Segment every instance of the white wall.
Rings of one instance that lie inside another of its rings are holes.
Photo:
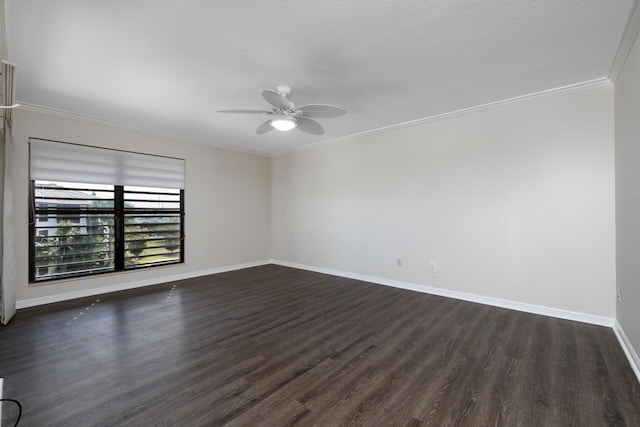
[[[640,41],[636,40],[615,85],[615,122],[616,144],[616,221],[617,285],[622,294],[622,304],[617,306],[617,318],[637,356],[640,352],[640,184]],[[640,359],[637,363],[640,370]]]
[[[193,275],[218,268],[268,260],[270,255],[270,161],[268,157],[220,148],[207,144],[92,122],[19,109],[14,112],[14,180],[15,225],[17,244],[17,289],[18,303],[37,298],[49,298],[57,294],[89,292],[93,289]],[[91,278],[65,280],[47,284],[28,285],[28,227],[27,223],[28,201],[28,137],[34,137],[183,158],[186,160],[185,220],[186,262],[182,265],[160,267],[141,271],[109,274]],[[201,251],[203,256],[198,260],[196,254]]]
[[[186,263],[181,265],[31,286],[27,282],[27,239],[18,239],[18,301],[23,301],[117,285],[206,272],[215,268],[262,261],[268,258],[520,302],[610,318],[615,315],[613,87],[605,86],[551,95],[375,133],[269,158],[166,136],[18,109],[15,116],[15,207],[25,213],[15,219],[16,236],[27,236],[27,140],[30,136],[187,158],[186,221]],[[428,264],[433,260],[438,266],[437,273],[430,273]],[[403,267],[396,267],[396,258],[403,258]],[[203,251],[203,259],[195,259],[197,251]]]
[[[306,150],[284,154],[272,160],[272,257],[277,260],[375,277],[611,318],[615,316],[614,153],[613,86],[604,85],[571,92],[538,97],[454,116],[360,136]],[[429,262],[437,262],[437,273],[429,272]],[[403,267],[396,267],[396,258],[402,258]]]

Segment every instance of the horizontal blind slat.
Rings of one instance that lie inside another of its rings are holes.
[[[100,184],[106,184],[177,189],[184,189],[185,164],[184,160],[144,154],[64,143],[31,139],[30,144],[30,175],[32,180],[42,180]]]

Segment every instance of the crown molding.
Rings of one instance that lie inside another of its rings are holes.
[[[20,109],[34,113],[45,114],[67,119],[75,120],[124,129],[157,136],[175,138],[194,143],[203,144],[208,146],[226,150],[251,154],[265,157],[269,157],[268,153],[235,147],[192,137],[181,134],[158,130],[134,125],[121,122],[108,120],[92,116],[69,112],[62,110],[55,109],[17,101],[20,105]]]
[[[626,27],[619,45],[611,68],[609,74],[609,78],[614,84],[622,71],[622,70],[635,41],[637,39],[640,32],[640,3],[636,0]]]
[[[391,130],[423,124],[452,117],[461,116],[508,105],[531,101],[542,97],[553,96],[560,96],[612,85],[611,80],[607,77],[569,85],[479,105],[397,124],[310,144],[274,153],[270,153],[239,148],[231,146],[207,141],[179,134],[151,129],[120,122],[107,120],[95,117],[39,106],[18,101],[21,105],[21,109],[32,112],[51,115],[64,118],[95,123],[160,136],[171,137],[232,151],[247,153],[271,158],[292,153],[314,149],[322,146],[351,140],[363,136],[381,133]]]
[[[363,136],[377,134],[392,130],[424,124],[444,119],[476,113],[480,111],[488,110],[514,104],[532,101],[542,97],[555,96],[561,96],[580,92],[592,89],[612,86],[612,82],[609,78],[605,77],[597,79],[533,93],[461,109],[428,117],[375,129],[337,138],[306,145],[282,151],[271,155],[273,157],[314,149],[321,146],[343,142]]]

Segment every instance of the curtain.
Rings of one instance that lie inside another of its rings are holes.
[[[16,65],[7,61],[3,60],[1,62],[2,67],[3,85],[3,101],[2,105],[7,106],[12,106],[15,100],[14,96],[15,86],[15,75]],[[12,108],[7,109],[3,109],[4,117],[4,127],[11,127],[12,121]]]
[[[1,311],[0,322],[6,325],[16,312],[16,282],[14,233],[13,220],[13,195],[12,162],[13,143],[11,131],[12,117],[11,109],[5,109],[3,118],[2,135],[4,139],[5,149],[4,181],[3,198],[3,238],[2,277]],[[14,101],[15,81],[15,65],[2,60],[2,83],[3,105],[13,105]]]
[[[13,222],[13,193],[12,170],[12,161],[13,143],[10,129],[6,129],[4,138],[5,140],[5,163],[3,209],[3,249],[2,272],[2,324],[6,325],[16,312],[16,282],[15,259],[15,248],[14,244],[15,240]]]

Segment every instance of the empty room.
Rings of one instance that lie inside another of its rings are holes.
[[[334,1],[0,0],[0,183],[1,231],[0,426],[640,426],[640,8],[636,0],[482,0]]]

